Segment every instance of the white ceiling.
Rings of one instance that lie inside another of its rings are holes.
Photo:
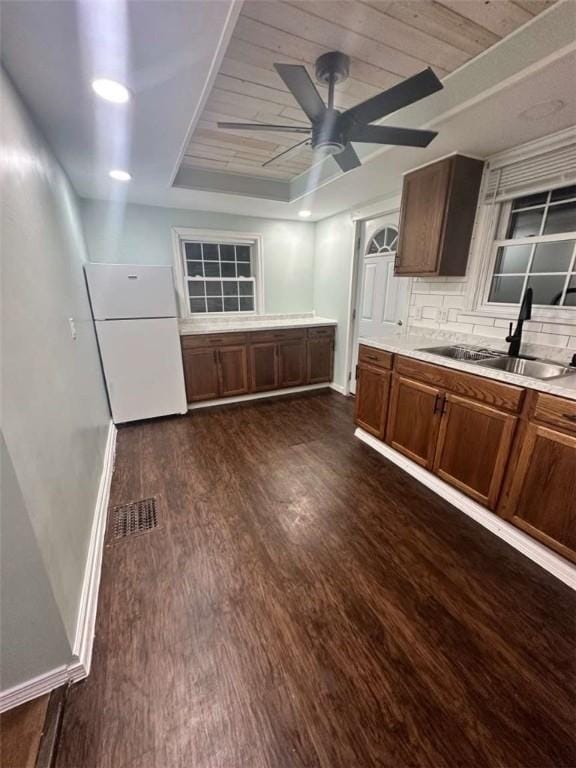
[[[576,54],[575,31],[576,2],[564,0],[447,78],[443,92],[394,116],[394,123],[414,127],[434,126],[441,133],[428,149],[381,149],[373,155],[374,147],[362,147],[363,167],[342,176],[330,158],[290,184],[289,202],[282,202],[239,177],[237,195],[171,187],[171,183],[222,58],[242,4],[229,0],[139,0],[135,2],[88,0],[3,0],[1,52],[6,68],[34,114],[81,197],[121,199],[148,204],[280,218],[295,218],[302,207],[311,208],[313,221],[398,191],[402,172],[449,152],[460,151],[483,157],[576,124]],[[97,75],[123,80],[135,96],[128,110],[95,99],[89,81]],[[552,99],[561,99],[566,106],[553,116],[529,122],[519,115],[530,106]],[[130,185],[115,184],[106,178],[110,167],[128,167],[134,176]]]

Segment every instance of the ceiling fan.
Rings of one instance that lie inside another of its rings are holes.
[[[307,138],[265,162],[265,166],[305,144],[310,144],[312,148],[334,156],[342,171],[348,171],[362,165],[351,142],[419,147],[426,147],[438,133],[433,131],[376,125],[372,123],[443,88],[442,84],[430,67],[415,75],[343,112],[334,108],[334,93],[336,84],[344,81],[349,76],[350,58],[341,52],[328,52],[319,57],[315,64],[315,73],[318,81],[328,85],[328,105],[325,104],[304,66],[275,63],[274,67],[310,121],[310,127],[291,125],[277,125],[257,123],[217,122],[218,128],[235,130],[274,131],[307,134]]]

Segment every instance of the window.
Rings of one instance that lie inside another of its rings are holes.
[[[194,240],[182,239],[181,244],[183,250],[185,293],[189,314],[236,312],[254,313],[256,306],[256,284],[254,262],[254,244],[247,242],[217,242],[199,238]]]
[[[374,255],[395,253],[398,239],[398,232],[397,228],[391,225],[386,225],[375,234],[371,239],[366,250],[366,255]]]
[[[576,307],[576,184],[518,198],[502,205],[499,227],[495,244],[494,261],[488,288],[487,304],[495,306],[515,305],[520,303],[527,288],[533,288],[533,304],[545,307]]]

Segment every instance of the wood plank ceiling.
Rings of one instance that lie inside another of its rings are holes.
[[[274,70],[274,62],[304,64],[312,76],[315,59],[329,50],[340,50],[351,56],[351,77],[336,89],[336,108],[346,109],[430,65],[441,79],[552,5],[557,0],[362,0],[246,0],[213,87],[185,155],[184,165],[251,176],[289,180],[308,169],[314,155],[306,146],[264,168],[263,163],[303,139],[298,134],[219,131],[215,123],[220,120],[308,125],[308,121]],[[326,100],[326,88],[318,86],[322,95]]]

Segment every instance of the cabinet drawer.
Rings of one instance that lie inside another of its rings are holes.
[[[359,345],[359,350],[358,359],[359,363],[364,363],[388,369],[392,368],[392,354],[386,351],[363,345]]]
[[[223,333],[182,335],[181,340],[182,348],[187,349],[203,347],[209,347],[225,345],[237,345],[246,343],[247,333],[225,332]]]
[[[335,328],[330,326],[321,327],[309,328],[307,333],[308,337],[312,339],[321,338],[330,338],[334,337],[335,333]]]
[[[400,356],[395,358],[395,369],[400,375],[410,377],[491,405],[515,413],[520,411],[524,396],[524,390],[519,387],[502,383],[489,379]]]
[[[534,419],[551,425],[556,426],[571,432],[576,433],[576,402],[559,397],[540,393],[537,395],[534,413]]]
[[[249,342],[254,343],[271,342],[278,341],[278,342],[304,339],[306,336],[306,328],[299,328],[297,329],[252,331],[248,335]]]

